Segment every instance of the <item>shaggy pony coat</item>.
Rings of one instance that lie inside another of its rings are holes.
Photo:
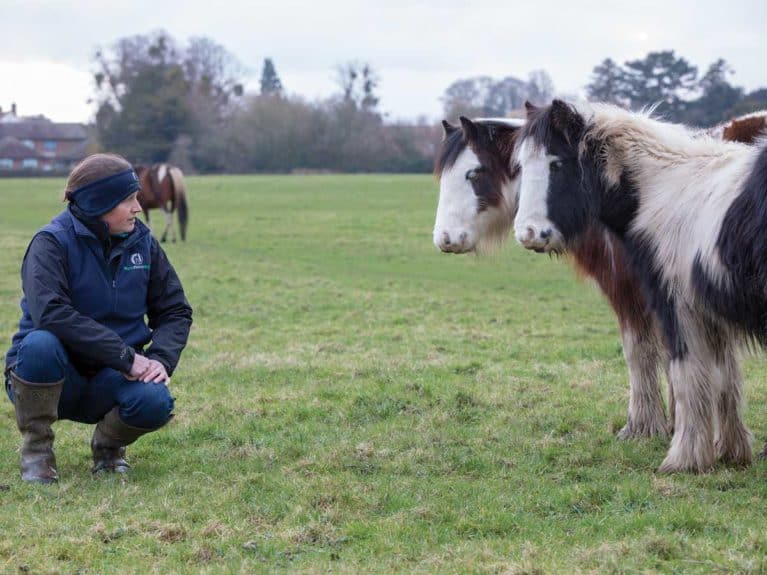
[[[518,138],[515,157],[521,166],[520,208],[515,221],[515,233],[528,248],[549,250],[572,249],[596,223],[605,226],[619,239],[648,304],[663,331],[665,346],[670,357],[669,376],[676,400],[674,437],[660,471],[707,471],[717,460],[740,465],[751,463],[751,436],[741,420],[742,378],[736,351],[738,344],[748,340],[767,343],[767,177],[767,142],[753,146],[716,140],[710,136],[609,105],[575,107],[557,100],[549,107],[532,111]]]

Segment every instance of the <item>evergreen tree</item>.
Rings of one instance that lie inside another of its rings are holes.
[[[732,70],[723,59],[719,59],[711,65],[698,84],[702,94],[698,99],[690,103],[688,112],[683,119],[688,123],[700,126],[712,126],[729,119],[729,112],[743,97],[743,92],[741,88],[731,86],[726,78],[726,74],[731,74]]]
[[[617,104],[625,104],[624,100],[626,93],[626,73],[619,65],[610,58],[606,58],[602,63],[593,68],[591,81],[586,87],[589,98],[594,101],[605,102]]]
[[[266,58],[264,61],[260,83],[260,92],[262,95],[281,96],[283,91],[282,83],[276,71],[275,67],[271,58]]]
[[[685,96],[689,95],[696,88],[697,68],[688,63],[684,58],[677,58],[673,50],[657,52],[650,52],[644,59],[625,62],[626,82],[621,95],[633,109],[637,109],[658,104],[658,111],[670,120],[681,120],[686,106]]]
[[[747,94],[731,108],[727,114],[725,119],[738,116],[749,113],[767,109],[767,88],[760,88]]]

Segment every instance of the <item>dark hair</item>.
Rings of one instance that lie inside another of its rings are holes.
[[[64,192],[64,201],[71,201],[71,193],[81,187],[90,183],[109,176],[133,168],[127,160],[118,154],[98,153],[89,156],[80,161],[70,172]]]

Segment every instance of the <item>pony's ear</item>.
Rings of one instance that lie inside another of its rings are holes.
[[[443,140],[447,139],[450,135],[459,129],[456,125],[455,127],[446,120],[444,118],[441,123],[443,130]]]
[[[556,98],[551,105],[551,112],[552,120],[557,123],[558,126],[562,126],[569,122],[574,114],[574,110],[565,102]]]
[[[584,121],[581,115],[569,104],[561,100],[555,99],[552,103],[550,111],[552,125],[565,136],[565,139],[570,143],[576,139],[583,129],[584,125]]]
[[[479,135],[479,131],[477,126],[470,120],[464,116],[460,116],[461,127],[466,138],[468,142],[473,142],[477,140]]]
[[[526,100],[524,104],[525,109],[527,113],[528,117],[533,113],[539,109],[539,108],[527,100]]]

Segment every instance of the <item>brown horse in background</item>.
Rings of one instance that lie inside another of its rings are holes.
[[[738,141],[750,144],[754,143],[759,137],[767,135],[767,111],[760,111],[733,119],[730,123],[724,126],[723,131],[723,139],[727,140]]]
[[[172,243],[176,241],[175,231],[173,227],[173,212],[178,211],[179,228],[181,240],[185,241],[188,218],[188,208],[182,170],[177,167],[162,163],[155,164],[150,167],[138,165],[134,167],[139,179],[141,189],[138,194],[138,200],[145,214],[148,224],[150,220],[149,210],[155,208],[162,209],[166,222],[166,226],[160,241],[165,242],[170,229]]]
[[[761,137],[767,136],[767,110],[762,110],[737,117],[706,130],[706,133],[718,139],[740,142],[748,144],[753,144]]]

